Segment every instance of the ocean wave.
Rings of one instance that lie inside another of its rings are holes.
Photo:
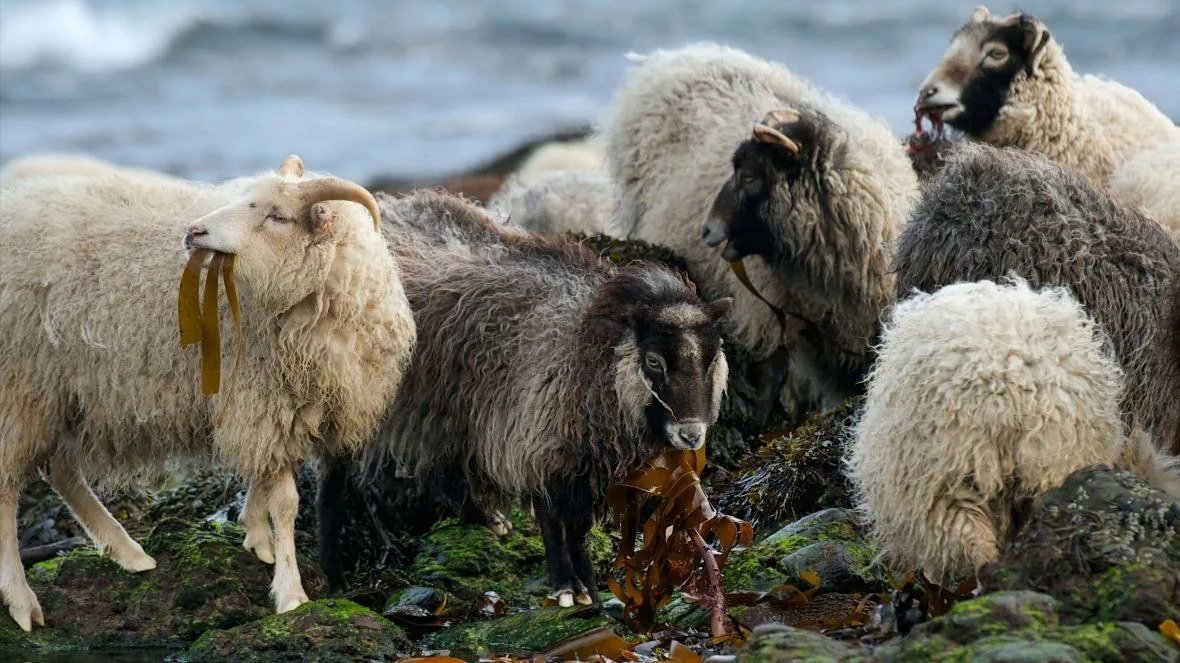
[[[26,3],[5,4],[0,23],[0,70],[16,71],[47,65],[88,70],[119,70],[144,65],[164,55],[177,37],[195,25],[214,18],[204,8],[182,3],[166,2],[137,6],[134,11],[113,11],[97,8],[84,0],[42,0]]]

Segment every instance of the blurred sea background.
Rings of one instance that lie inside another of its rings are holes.
[[[276,166],[286,153],[299,153],[310,167],[364,182],[379,175],[421,179],[463,170],[533,138],[599,121],[629,64],[624,54],[708,40],[731,45],[779,62],[888,121],[899,135],[910,130],[914,89],[942,55],[951,34],[977,3],[936,0],[727,1],[559,0],[253,0],[0,0],[0,162],[34,151],[73,151],[204,180],[218,180]],[[1140,91],[1175,120],[1180,111],[1180,0],[1035,0],[1021,6],[1041,18],[1060,41],[1077,71],[1105,74]],[[993,5],[993,13],[1009,13],[1014,7]]]

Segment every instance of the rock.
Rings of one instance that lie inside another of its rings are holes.
[[[470,657],[469,653],[510,654],[520,655],[540,653],[567,638],[600,627],[615,627],[619,626],[604,615],[600,608],[593,606],[576,606],[569,608],[540,608],[517,613],[498,619],[461,624],[441,631],[428,642],[431,649],[446,649],[458,656],[457,650]]]
[[[732,554],[729,563],[723,571],[727,588],[731,590],[768,591],[781,584],[790,583],[803,590],[812,586],[799,575],[805,571],[813,571],[820,576],[822,592],[853,592],[882,588],[870,569],[873,551],[861,536],[850,511],[833,507],[808,516],[783,528],[750,547]]]
[[[715,482],[712,494],[714,506],[723,512],[750,521],[761,531],[771,531],[808,513],[828,507],[851,507],[850,487],[842,471],[842,444],[850,418],[860,405],[861,398],[854,398],[827,413],[813,413],[796,429],[776,435],[742,462],[738,468]]]
[[[187,650],[186,657],[190,663],[221,662],[230,661],[256,663],[282,662],[298,660],[318,663],[364,661],[397,660],[411,651],[412,647],[399,628],[373,611],[343,599],[324,599],[305,604],[287,613],[267,616],[259,620],[227,630],[217,630],[206,633]]]
[[[159,568],[139,574],[129,574],[90,547],[73,550],[69,555],[36,564],[27,575],[45,611],[47,627],[26,635],[9,619],[0,620],[0,644],[27,655],[65,649],[116,651],[128,648],[178,648],[189,643],[208,630],[235,626],[270,614],[274,610],[269,594],[272,569],[242,548],[244,533],[237,525],[206,522],[191,524],[176,520],[164,520],[143,541],[146,551],[156,559]],[[301,557],[300,566],[305,588],[312,596],[323,593],[324,585],[316,567]]]
[[[1045,494],[1024,529],[1002,551],[999,561],[982,569],[982,585],[990,590],[1027,588],[1048,594],[1060,600],[1059,612],[1066,623],[1137,621],[1154,628],[1164,619],[1180,620],[1180,503],[1128,472],[1093,466],[1075,472],[1060,487]]]
[[[1117,623],[1106,622],[1080,625],[1062,625],[1058,614],[1061,604],[1051,596],[1029,591],[1014,591],[991,594],[956,604],[947,614],[917,627],[907,636],[878,647],[874,658],[885,661],[931,660],[1008,661],[1175,661],[1180,654],[1160,635],[1139,624],[1127,622]]]
[[[759,626],[753,633],[739,654],[737,660],[741,663],[771,663],[800,661],[819,662],[847,662],[868,660],[865,652],[859,649],[811,631],[777,624]]]
[[[542,582],[545,574],[544,549],[535,521],[519,510],[514,510],[510,516],[514,529],[504,537],[496,537],[485,527],[463,523],[456,519],[445,519],[434,526],[424,538],[414,560],[406,570],[406,575],[416,584],[445,590],[466,601],[473,601],[490,591],[496,592],[509,606],[528,607],[531,597],[543,596],[551,590]],[[604,568],[612,558],[612,545],[608,537],[597,527],[592,530],[589,546],[591,557],[598,568]]]

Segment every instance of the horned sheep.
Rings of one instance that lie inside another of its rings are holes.
[[[380,197],[385,237],[400,266],[421,337],[401,390],[365,460],[370,477],[403,465],[426,487],[459,481],[465,484],[468,516],[521,498],[533,508],[545,546],[549,581],[561,606],[591,602],[598,585],[586,546],[593,518],[604,510],[607,486],[663,448],[697,449],[704,444],[708,426],[716,420],[728,373],[717,322],[730,306],[728,298],[702,303],[689,281],[662,265],[639,264],[617,269],[574,241],[528,233],[498,223],[478,207],[446,194],[425,191],[403,198]],[[341,569],[333,567],[340,533],[328,531],[320,539],[331,584],[342,585]],[[340,508],[338,495],[321,499],[321,522],[339,522],[332,512]],[[339,488],[343,482],[329,474],[324,483]],[[348,469],[337,465],[334,476]]]
[[[928,292],[956,282],[1019,276],[1036,288],[1059,286],[1067,287],[1111,337],[1116,355],[1126,373],[1125,414],[1128,424],[1136,422],[1162,440],[1180,416],[1180,410],[1166,394],[1180,393],[1180,384],[1164,369],[1161,353],[1155,350],[1169,282],[1180,272],[1180,248],[1155,222],[1118,203],[1081,176],[1033,153],[974,144],[959,148],[926,190],[901,238],[895,259],[898,298],[915,289]]]
[[[758,359],[770,358],[780,345],[781,327],[775,313],[742,285],[727,263],[749,257],[745,267],[755,290],[789,316],[790,376],[806,404],[832,405],[859,388],[859,378],[867,368],[879,313],[892,299],[893,279],[889,269],[892,247],[919,192],[916,177],[900,144],[884,123],[810,85],[783,66],[729,48],[704,44],[645,56],[617,92],[605,130],[607,167],[619,191],[618,225],[632,237],[668,247],[685,259],[704,294],[732,296],[735,302],[731,323],[733,339]]]
[[[1180,498],[1180,478],[1174,462],[1157,453],[1145,434],[1125,435],[1118,412],[1121,373],[1103,332],[1064,287],[1035,292],[1022,280],[1006,285],[982,281],[949,285],[932,294],[919,293],[897,304],[884,328],[878,358],[869,378],[865,405],[854,426],[848,472],[857,487],[859,506],[882,553],[899,569],[923,571],[930,580],[945,585],[974,572],[997,557],[998,547],[1013,535],[1021,508],[1077,470],[1092,464],[1116,464],[1143,475],[1161,488]]]
[[[1180,129],[1138,92],[1103,77],[1076,75],[1058,42],[1037,18],[1026,13],[994,18],[985,7],[978,7],[954,35],[946,54],[920,86],[915,108],[919,116],[928,116],[939,128],[944,122],[977,140],[997,146],[1015,147],[1043,154],[1055,162],[1077,170],[1100,186],[1109,186],[1112,195],[1125,204],[1132,205],[1164,227],[1180,241]]]
[[[243,518],[246,547],[275,568],[272,592],[279,613],[307,601],[295,559],[294,524],[298,501],[294,470],[308,454],[343,454],[368,442],[396,389],[416,335],[396,264],[376,228],[379,212],[372,196],[358,185],[337,178],[304,176],[299,158],[290,156],[278,171],[213,186],[97,168],[86,174],[40,175],[10,180],[0,191],[0,317],[6,326],[0,337],[0,527],[0,591],[13,619],[25,630],[44,621],[39,603],[25,580],[17,546],[17,500],[23,483],[40,468],[100,549],[131,573],[152,569],[156,564],[98,501],[85,477],[107,483],[128,481],[176,456],[224,461],[250,482]],[[232,255],[242,309],[240,370],[231,371],[215,396],[203,398],[193,350],[181,351],[177,328],[177,288],[188,250],[204,249]]]

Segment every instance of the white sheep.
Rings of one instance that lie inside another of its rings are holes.
[[[1034,291],[1020,280],[1002,286],[990,281],[960,283],[898,302],[885,326],[877,362],[870,376],[865,404],[855,425],[847,471],[858,488],[860,507],[883,554],[900,570],[922,570],[929,579],[943,584],[972,573],[997,557],[998,546],[1012,534],[1014,509],[1059,484],[1076,469],[1100,463],[1116,464],[1145,475],[1160,487],[1180,496],[1176,471],[1143,434],[1124,435],[1119,410],[1122,375],[1104,334],[1065,288]]]
[[[489,212],[511,224],[542,234],[558,234],[566,232],[620,236],[621,232],[613,224],[616,201],[614,185],[604,171],[559,170],[536,175],[528,179],[511,178],[488,204]]]
[[[1180,201],[1176,192],[1180,169],[1180,129],[1138,92],[1103,77],[1075,74],[1060,45],[1038,19],[1026,13],[994,18],[985,7],[977,8],[955,34],[945,55],[919,88],[915,111],[940,126],[945,122],[979,141],[1041,153],[1063,166],[1076,169],[1096,183],[1108,186],[1113,197],[1136,206],[1180,239]]]
[[[603,147],[601,139],[595,136],[585,138],[563,141],[550,141],[534,149],[520,166],[513,172],[512,176],[526,185],[547,174],[561,172],[594,172],[603,170]]]
[[[169,457],[209,458],[226,463],[250,482],[243,518],[247,548],[275,567],[272,591],[278,612],[289,610],[307,600],[296,563],[294,524],[298,501],[293,471],[308,454],[343,455],[366,443],[393,397],[416,336],[396,264],[375,225],[380,215],[372,195],[354,183],[330,177],[305,177],[298,157],[289,157],[279,170],[214,186],[99,169],[86,175],[41,176],[11,180],[0,191],[0,317],[6,325],[0,339],[0,593],[14,620],[25,630],[44,622],[40,605],[25,580],[17,546],[16,516],[19,490],[39,467],[99,548],[131,573],[153,568],[155,563],[97,500],[85,477],[111,484],[127,480],[144,471],[161,470]],[[177,327],[177,289],[187,249],[208,249],[232,255],[242,311],[242,355],[238,370],[227,369],[219,393],[207,399],[200,391],[195,349],[181,351]]]
[[[175,183],[184,181],[172,176],[147,169],[113,164],[87,155],[63,153],[40,153],[13,159],[0,170],[0,186],[22,179],[48,176],[55,177],[66,175],[99,175],[117,171],[125,175],[142,179]]]
[[[780,345],[780,326],[775,315],[742,285],[726,261],[743,258],[752,283],[770,302],[811,322],[809,337],[792,339],[792,378],[818,391],[804,399],[830,406],[858,388],[859,377],[867,368],[880,310],[892,300],[893,278],[890,269],[892,247],[918,195],[918,182],[903,149],[885,123],[815,88],[784,67],[729,48],[702,44],[644,56],[616,94],[612,115],[605,128],[607,165],[620,196],[617,224],[633,237],[669,248],[681,256],[706,296],[732,296],[736,302],[730,320],[733,339],[756,359],[768,358]]]

